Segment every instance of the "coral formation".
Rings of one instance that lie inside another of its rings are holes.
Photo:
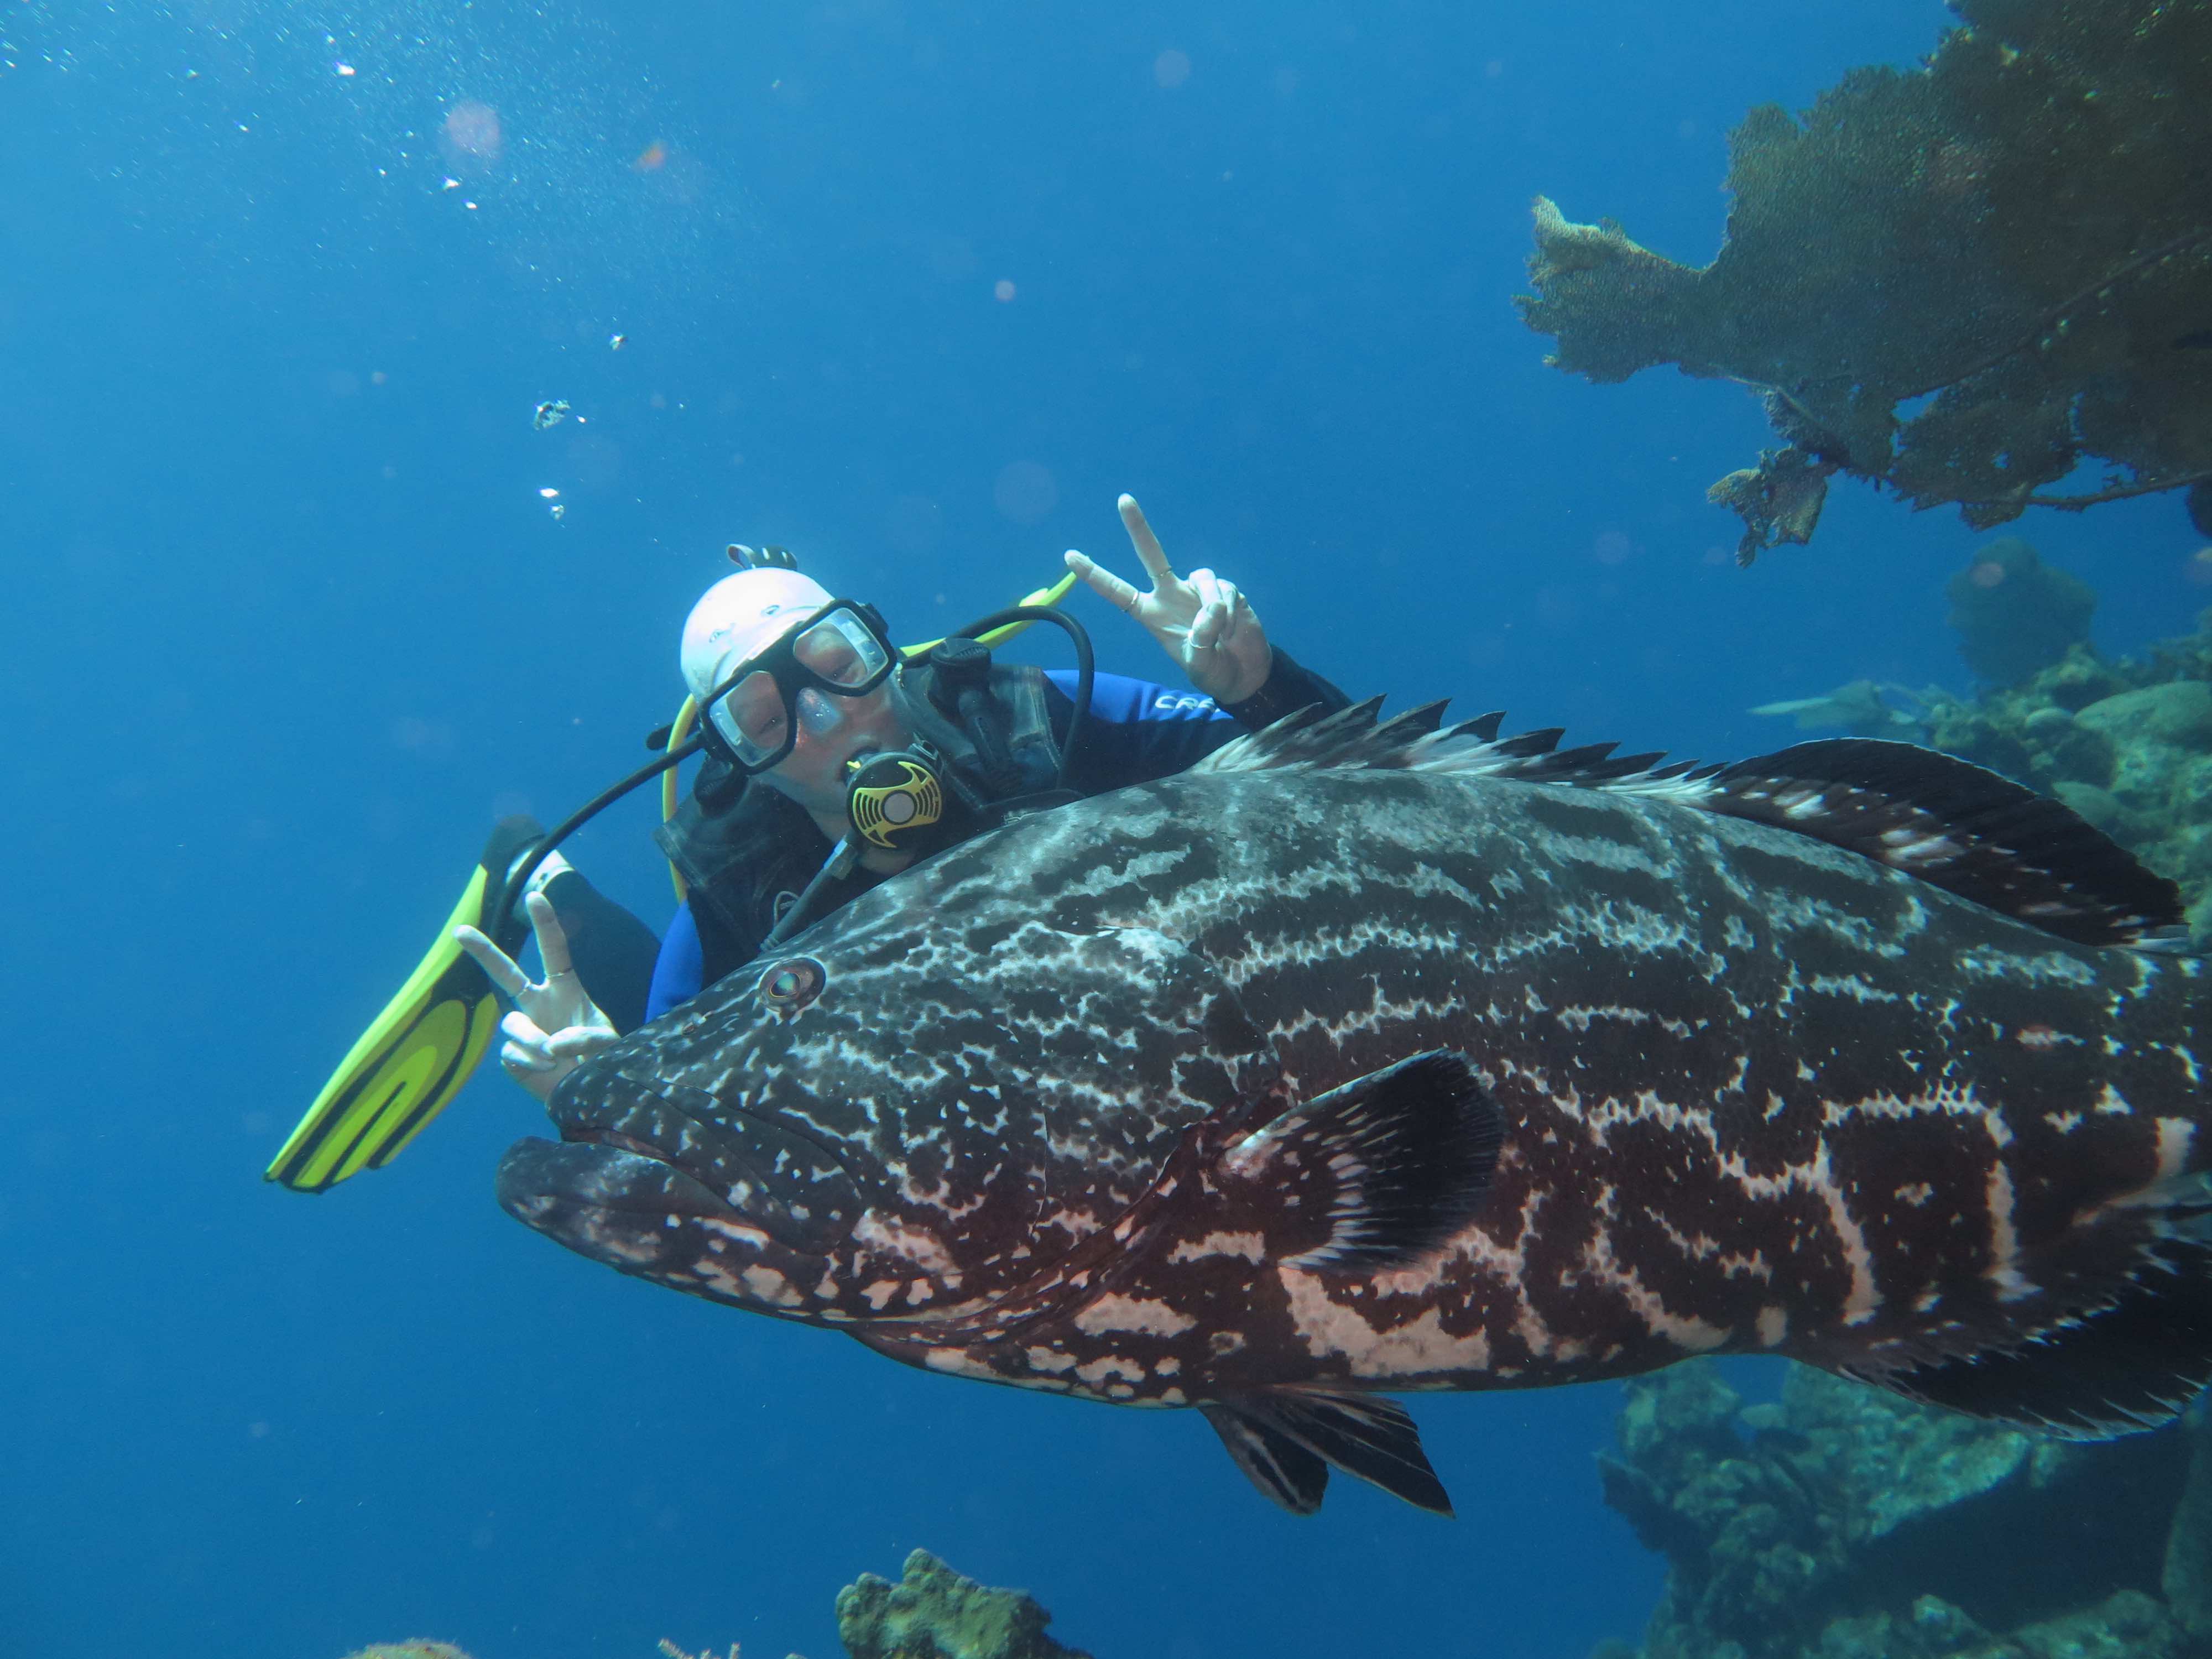
[[[1645,1633],[1643,1659],[2074,1659],[2077,1656],[2178,1659],[2212,1628],[2212,1434],[2200,1425],[2101,1444],[2065,1444],[1924,1407],[1804,1367],[1791,1367],[1779,1403],[1745,1408],[1711,1363],[1697,1362],[1628,1383],[1617,1455],[1600,1458],[1607,1500],[1671,1566],[1663,1598]]]
[[[2192,945],[2212,951],[2212,611],[2207,611],[2194,635],[2160,642],[2137,657],[2107,662],[2084,643],[2016,686],[1994,688],[1969,701],[1931,691],[1923,696],[1930,744],[2057,796],[2159,872],[2179,882],[2189,908]]]
[[[1955,503],[1978,527],[2008,521],[2032,504],[2079,508],[2127,495],[2184,489],[2198,528],[2212,536],[2212,199],[2202,185],[2202,156],[2212,153],[2212,0],[1954,0],[1964,18],[1920,70],[1860,68],[1820,97],[1801,122],[1777,106],[1754,108],[1731,136],[1730,212],[1724,246],[1708,267],[1685,267],[1639,246],[1611,221],[1577,225],[1539,198],[1525,320],[1557,341],[1552,363],[1602,382],[1670,362],[1692,375],[1734,379],[1759,391],[1784,445],[1712,489],[1746,523],[1738,559],[1812,535],[1830,475],[1838,470],[1893,488],[1919,507]],[[2102,487],[2047,494],[2086,457],[2110,464]]]
[[[1987,544],[1947,585],[1950,625],[1959,636],[1960,649],[1970,669],[1981,679],[2002,685],[2014,684],[2062,660],[2071,647],[2088,641],[2090,620],[2097,602],[2094,590],[2069,574],[2043,563],[2034,548],[2023,539],[2006,536]]]
[[[470,1656],[457,1645],[423,1638],[412,1638],[400,1643],[372,1644],[347,1656],[345,1659],[470,1659]]]
[[[836,1605],[840,1638],[854,1659],[1090,1659],[1079,1650],[1064,1647],[1044,1633],[1051,1614],[1020,1591],[988,1589],[953,1571],[925,1550],[916,1549],[906,1559],[902,1580],[896,1585],[868,1573],[840,1593]]]

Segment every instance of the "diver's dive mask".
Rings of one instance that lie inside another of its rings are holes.
[[[866,696],[882,684],[898,659],[872,605],[836,599],[743,663],[702,699],[702,734],[745,776],[770,769],[791,753],[802,726],[818,735],[839,724],[842,712],[827,698],[851,699]]]

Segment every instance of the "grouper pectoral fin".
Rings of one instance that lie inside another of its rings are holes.
[[[2071,1440],[2103,1439],[2156,1428],[2175,1419],[2212,1379],[2212,1244],[2172,1238],[2160,1243],[2105,1307],[2073,1316],[2014,1346],[1899,1370],[1844,1368],[1842,1373],[1924,1403]]]
[[[1449,1517],[1454,1515],[1447,1492],[1426,1457],[1411,1415],[1394,1401],[1378,1396],[1304,1389],[1261,1390],[1204,1404],[1200,1408],[1234,1462],[1267,1497],[1293,1514],[1313,1514],[1321,1505],[1330,1466],[1369,1482],[1419,1508]]]
[[[1285,1265],[1305,1270],[1385,1270],[1410,1264],[1439,1248],[1473,1218],[1488,1188],[1502,1145],[1503,1118],[1462,1054],[1440,1050],[1417,1054],[1318,1097],[1231,1151],[1228,1162],[1270,1163],[1287,1180],[1291,1171],[1328,1172],[1334,1186],[1326,1206],[1331,1228],[1326,1240],[1285,1259]]]

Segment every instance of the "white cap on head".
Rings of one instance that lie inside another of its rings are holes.
[[[773,567],[746,569],[726,577],[709,588],[693,608],[684,627],[679,667],[692,696],[702,699],[746,659],[772,644],[793,624],[832,602],[834,596],[817,582],[794,570]]]

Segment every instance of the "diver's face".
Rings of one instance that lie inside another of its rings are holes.
[[[793,714],[799,730],[790,753],[759,777],[761,781],[789,797],[818,819],[844,820],[847,782],[846,763],[860,754],[907,748],[913,738],[894,709],[888,682],[861,697],[839,697],[810,687],[799,694]]]

